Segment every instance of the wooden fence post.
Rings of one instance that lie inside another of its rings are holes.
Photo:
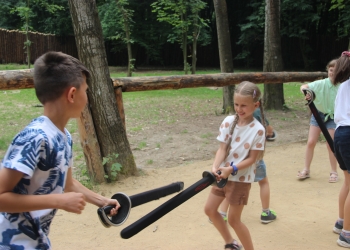
[[[80,117],[77,121],[80,139],[86,162],[86,164],[90,177],[94,182],[101,183],[105,181],[104,174],[105,173],[104,168],[102,164],[102,160],[100,148],[96,135],[94,126],[92,118],[88,104],[84,109],[80,116]],[[100,170],[103,169],[103,171]]]
[[[118,86],[114,88],[117,103],[117,107],[122,121],[124,126],[124,129],[126,129],[125,119],[125,115],[123,103],[122,94],[122,87],[120,86]]]

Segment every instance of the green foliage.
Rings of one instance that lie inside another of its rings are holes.
[[[58,34],[61,35],[73,34],[72,23],[70,15],[66,15],[69,10],[67,0],[52,0],[48,1],[44,0],[3,0],[0,6],[0,27],[7,29],[12,29],[27,30],[33,30],[44,33]],[[28,23],[25,19],[28,18]]]
[[[233,59],[238,60],[246,59],[246,66],[249,67],[253,63],[251,55],[253,48],[257,43],[262,44],[264,40],[265,15],[265,5],[264,1],[260,1],[254,2],[254,1],[248,5],[252,10],[251,14],[246,18],[246,22],[239,25],[241,34],[237,43],[242,46],[242,51]]]
[[[350,8],[350,3],[349,1],[339,0],[332,0],[332,6],[330,7],[330,11],[334,12],[338,11],[339,15],[338,19],[335,23],[336,30],[337,32],[337,36],[342,37],[348,37],[350,34],[350,14],[349,16]],[[350,49],[349,47],[348,50]]]
[[[103,157],[103,160],[102,165],[108,164],[112,164],[110,166],[110,174],[111,176],[107,175],[103,176],[107,179],[110,179],[115,180],[117,176],[118,172],[120,172],[122,168],[122,165],[116,161],[119,156],[119,154],[111,154],[106,157]]]

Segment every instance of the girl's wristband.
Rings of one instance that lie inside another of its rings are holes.
[[[233,164],[233,163],[232,161],[230,165],[233,169],[233,170],[231,174],[233,176],[237,174],[238,170],[237,166]]]

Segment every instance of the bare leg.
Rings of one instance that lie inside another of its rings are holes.
[[[221,213],[222,212],[227,213],[228,211],[229,206],[229,202],[225,199],[224,199],[221,204],[219,209]]]
[[[241,216],[244,206],[245,205],[230,205],[228,220],[229,223],[234,230],[242,244],[245,250],[252,250],[254,249],[253,244],[249,230],[244,223],[241,222]]]
[[[314,153],[314,149],[315,147],[321,132],[320,128],[315,126],[310,126],[309,131],[308,141],[307,144],[305,158],[305,162],[304,169],[310,172],[310,167],[313,157]]]
[[[258,182],[260,187],[260,197],[262,205],[262,209],[269,209],[270,199],[270,189],[268,179],[266,176],[265,178],[261,180]]]
[[[350,204],[349,191],[350,179],[350,175],[347,171],[343,171],[344,173],[344,182],[341,188],[339,195],[339,218],[340,218],[344,219],[343,226],[344,229],[346,230],[350,230],[350,214],[347,215],[345,214],[350,212]],[[345,221],[345,217],[347,217],[347,221]]]
[[[211,193],[210,193],[204,208],[205,213],[210,219],[223,238],[226,244],[228,244],[232,243],[234,239],[230,233],[228,228],[225,222],[222,218],[218,211],[218,208],[221,202],[223,201],[224,197],[217,196]]]

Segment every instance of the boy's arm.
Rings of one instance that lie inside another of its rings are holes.
[[[0,211],[3,212],[15,213],[26,212],[37,210],[48,209],[63,209],[69,212],[80,213],[84,208],[85,204],[84,195],[79,193],[61,194],[35,195],[25,195],[13,193],[15,187],[24,175],[22,172],[15,170],[6,168],[2,168],[0,171]]]
[[[115,206],[110,213],[110,215],[115,215],[120,206],[119,202],[115,199],[110,199],[102,196],[90,190],[83,185],[77,180],[73,178],[71,169],[70,167],[67,174],[67,178],[65,188],[65,192],[73,192],[82,193],[85,197],[86,201],[99,207],[108,206],[106,205],[111,205]]]

